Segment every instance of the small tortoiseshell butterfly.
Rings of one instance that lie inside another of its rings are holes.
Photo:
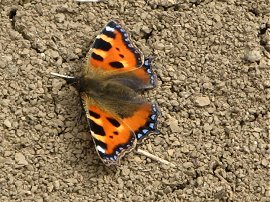
[[[90,127],[91,133],[97,152],[102,160],[107,165],[118,164],[121,157],[127,152],[135,147],[137,142],[139,142],[150,133],[160,133],[157,129],[157,120],[159,113],[156,104],[149,103],[140,97],[136,92],[156,87],[156,77],[151,68],[151,60],[148,58],[144,59],[144,57],[131,41],[126,31],[115,21],[110,21],[96,38],[87,56],[86,66],[82,76],[77,78],[62,76],[66,81],[74,86],[79,91]],[[60,76],[60,75],[53,73],[55,75]]]

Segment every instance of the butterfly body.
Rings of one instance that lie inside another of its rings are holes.
[[[157,125],[157,118],[159,114],[156,104],[149,103],[136,92],[151,88],[156,87],[156,78],[151,68],[151,60],[148,58],[144,59],[140,51],[132,44],[126,31],[115,21],[110,21],[97,37],[90,50],[88,56],[85,70],[80,78],[70,78],[66,80],[74,86],[80,93],[86,114],[90,127],[91,134],[93,138],[97,152],[105,164],[109,165],[114,164],[118,164],[121,157],[127,152],[131,150],[135,147],[137,142],[139,142],[150,133],[158,134]]]

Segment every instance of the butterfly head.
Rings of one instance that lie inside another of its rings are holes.
[[[61,78],[64,79],[67,83],[68,84],[73,85],[71,86],[75,87],[79,92],[82,85],[81,82],[81,78],[79,77],[75,77],[62,75],[57,73],[50,73],[53,75]]]
[[[87,79],[84,77],[75,77],[73,78],[63,78],[66,80],[67,84],[71,85],[72,86],[80,93],[89,91],[93,86],[92,87],[92,82]]]

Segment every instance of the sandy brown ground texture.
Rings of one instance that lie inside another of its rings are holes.
[[[158,0],[133,0],[129,1],[111,0],[100,3],[76,3],[72,1],[10,0],[0,0],[0,106],[0,201],[180,201],[270,201],[270,189],[269,164],[270,144],[269,139],[270,107],[270,7],[269,0],[251,0],[247,1],[233,0],[184,0],[180,1]],[[126,25],[137,45],[145,54],[154,56],[154,70],[158,76],[158,87],[145,93],[147,99],[156,101],[162,113],[159,122],[160,135],[150,135],[139,147],[177,165],[174,167],[162,164],[132,152],[122,158],[122,165],[116,168],[103,166],[94,148],[80,104],[80,99],[75,89],[69,86],[62,80],[51,76],[49,72],[56,72],[68,75],[77,75],[81,72],[85,55],[98,32],[111,19],[117,19]]]

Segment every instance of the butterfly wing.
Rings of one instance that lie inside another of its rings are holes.
[[[157,129],[157,119],[159,115],[160,114],[156,105],[157,104],[145,103],[140,109],[135,112],[133,116],[126,118],[123,120],[127,125],[131,127],[135,134],[135,136],[137,140],[137,142],[140,142],[146,137],[150,134],[159,134],[159,132]],[[141,123],[137,121],[141,119]]]
[[[85,74],[94,72],[93,71],[104,72],[108,74],[108,79],[112,79],[117,80],[121,83],[128,86],[136,91],[153,88],[156,86],[156,77],[153,72],[151,66],[151,59],[147,58],[143,61],[143,54],[135,46],[132,42],[127,32],[115,21],[110,21],[102,30],[100,34],[96,38],[89,52],[86,67]]]
[[[135,75],[136,73],[137,78],[140,78],[141,82],[142,80],[143,85],[138,85],[135,87],[132,88],[135,90],[139,90],[150,89],[156,87],[157,83],[156,75],[154,73],[151,67],[151,58],[146,58],[144,61],[142,68],[134,69],[136,70],[132,71]]]
[[[151,67],[151,62],[150,58],[146,58],[142,67],[140,68],[133,69],[132,71],[124,72],[116,74],[110,75],[108,78],[109,80],[118,82],[136,91],[139,91],[149,89],[156,87],[157,83],[156,80],[156,76],[153,71]]]
[[[98,105],[98,103],[91,98],[84,96],[82,97],[84,106],[90,126],[91,134],[93,138],[97,152],[105,164],[109,165],[118,164],[121,157],[127,152],[133,149],[136,145],[137,141],[140,141],[150,133],[158,133],[157,128],[156,130],[158,111],[156,105],[146,102],[138,104],[132,114],[127,116],[121,117],[115,112],[105,109]]]
[[[102,30],[100,34],[96,38],[89,52],[88,57],[87,66],[86,68],[91,70],[96,68],[105,70],[106,71],[118,71],[116,72],[128,71],[135,68],[143,66],[143,56],[139,50],[135,46],[131,41],[127,32],[115,21],[110,21]]]

